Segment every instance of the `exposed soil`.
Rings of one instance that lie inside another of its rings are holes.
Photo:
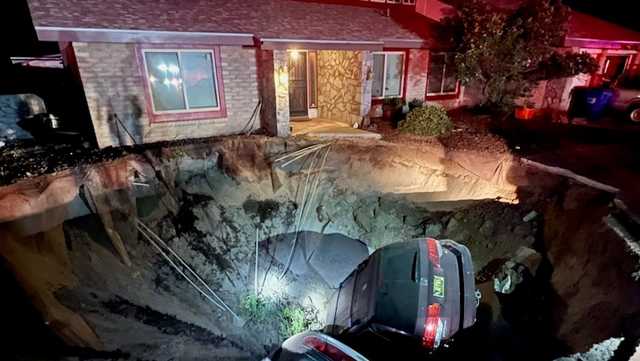
[[[455,128],[454,131],[447,135],[439,137],[422,137],[404,133],[395,128],[391,122],[380,119],[374,120],[375,127],[374,131],[383,135],[383,140],[400,144],[425,145],[442,145],[448,150],[467,150],[493,154],[503,154],[509,152],[508,144],[502,138],[489,132],[487,128],[477,124],[470,125],[465,121],[454,121]]]

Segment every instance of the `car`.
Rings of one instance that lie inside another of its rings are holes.
[[[433,350],[462,329],[472,326],[475,321],[477,302],[473,264],[468,248],[451,240],[438,240],[430,238],[394,243],[378,249],[357,267],[341,284],[328,303],[325,332],[353,345],[354,335],[373,332],[386,340],[396,339],[411,343],[422,349]]]
[[[315,331],[307,331],[295,335],[289,338],[278,348],[262,361],[365,361],[369,360],[345,344],[325,334]]]
[[[612,108],[624,114],[626,120],[640,125],[640,90],[631,88],[616,88],[614,91],[614,96],[611,105]]]

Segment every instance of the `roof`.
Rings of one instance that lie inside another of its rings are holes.
[[[624,27],[584,13],[572,11],[570,16],[567,39],[570,40],[595,41],[621,43],[625,43],[640,44],[640,33]]]
[[[281,0],[248,0],[238,1],[215,0],[28,0],[35,29],[99,29],[103,31],[119,30],[136,31],[207,33],[245,35],[251,35],[261,39],[312,39],[322,41],[337,41],[384,42],[395,40],[422,42],[435,33],[437,25],[421,15],[398,8],[392,9],[390,16],[386,16],[386,11],[377,6],[366,6],[336,2],[318,3],[311,1]],[[38,31],[39,37],[43,37],[44,31]]]

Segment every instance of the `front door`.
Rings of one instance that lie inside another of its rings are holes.
[[[307,90],[307,52],[297,52],[289,54],[289,99],[290,115],[294,117],[304,117],[308,115]]]

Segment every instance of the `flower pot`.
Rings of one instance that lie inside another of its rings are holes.
[[[393,117],[395,110],[393,107],[383,107],[383,118],[386,120],[391,120]]]
[[[517,107],[515,110],[515,115],[516,119],[523,120],[529,120],[533,119],[536,115],[538,109],[526,107]]]

